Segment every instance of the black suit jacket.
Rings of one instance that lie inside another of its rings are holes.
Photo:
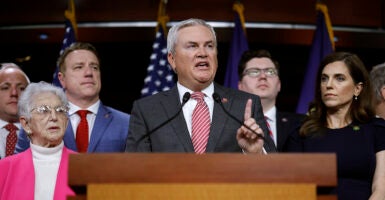
[[[126,152],[194,152],[192,141],[182,112],[170,121],[155,131],[152,130],[178,113],[181,107],[177,88],[176,86],[169,90],[134,101],[130,120],[129,135],[127,139]],[[266,139],[264,147],[267,152],[276,152],[275,146],[268,134],[268,129],[264,117],[259,97],[254,95],[237,90],[223,87],[218,84],[214,84],[214,91],[220,95],[222,99],[222,103],[225,109],[241,121],[244,121],[244,112],[247,99],[251,98],[253,101],[253,116],[258,124],[262,127]],[[236,139],[236,134],[237,130],[241,125],[226,114],[218,103],[214,103],[212,122],[206,152],[243,152],[239,146]]]
[[[303,119],[304,119],[305,115],[301,114],[285,112],[281,112],[277,111],[276,115],[277,145],[277,150],[281,152],[292,131],[296,130],[301,124]]]

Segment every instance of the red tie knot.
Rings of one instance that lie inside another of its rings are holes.
[[[87,114],[89,111],[87,110],[78,110],[77,113],[81,118],[86,118]]]
[[[204,95],[204,93],[200,92],[194,92],[193,94],[192,92],[191,98],[192,98],[198,101],[203,101]]]
[[[18,128],[12,123],[10,123],[6,125],[5,128],[10,132],[12,132],[18,130]]]

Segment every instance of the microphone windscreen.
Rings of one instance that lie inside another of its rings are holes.
[[[186,103],[190,98],[190,96],[191,96],[189,92],[186,92],[183,96],[182,100],[182,104]]]
[[[214,93],[213,92],[212,96],[214,100],[215,101],[220,104],[221,104],[221,99],[219,95],[220,94]]]

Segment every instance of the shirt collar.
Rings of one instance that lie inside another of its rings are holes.
[[[2,128],[8,124],[10,122],[5,121],[0,119],[0,128]],[[17,130],[21,130],[22,127],[21,126],[20,122],[14,122],[13,124],[19,129]]]
[[[100,100],[97,101],[97,102],[87,108],[87,110],[91,112],[96,115],[100,104]],[[81,108],[70,102],[69,103],[69,108],[70,106],[69,115],[71,115],[75,113],[79,110],[83,110]]]
[[[274,122],[276,121],[276,116],[275,118],[276,114],[276,107],[274,106],[266,112],[264,114],[268,119],[269,121]]]
[[[179,94],[179,99],[181,103],[182,101],[183,95],[187,92],[189,92],[191,95],[193,92],[195,92],[182,85],[178,82],[177,81],[177,86]],[[205,98],[209,98],[212,99],[212,95],[214,91],[214,85],[212,82],[210,85],[202,90],[200,91],[203,92],[205,94]]]

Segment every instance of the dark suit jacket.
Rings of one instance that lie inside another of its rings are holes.
[[[128,129],[129,125],[130,115],[107,106],[104,106],[101,102],[98,111],[94,124],[92,131],[90,140],[87,152],[124,152],[127,138],[129,130]],[[78,151],[77,148],[73,130],[71,123],[69,123],[67,128],[63,139],[66,147],[74,151]],[[25,150],[30,146],[30,142],[24,130],[21,130],[16,147],[15,153],[21,152]]]
[[[177,88],[176,86],[170,90],[137,100],[134,102],[131,114],[129,133],[126,148],[126,152],[194,152],[193,146],[183,113],[181,112],[172,120],[153,132],[151,131],[156,127],[174,116],[179,110],[181,105]],[[262,126],[266,140],[264,147],[267,152],[276,152],[275,146],[268,134],[268,129],[264,117],[259,97],[248,93],[214,84],[214,91],[220,95],[225,109],[239,120],[244,121],[244,112],[247,99],[252,98],[253,102],[253,116],[258,124]],[[237,143],[236,136],[237,129],[241,126],[238,122],[227,115],[223,110],[218,103],[214,103],[212,122],[206,152],[243,152]]]
[[[277,145],[277,149],[280,153],[281,152],[291,132],[293,131],[301,125],[301,121],[304,119],[305,115],[301,114],[285,112],[281,112],[277,111],[276,115]]]

